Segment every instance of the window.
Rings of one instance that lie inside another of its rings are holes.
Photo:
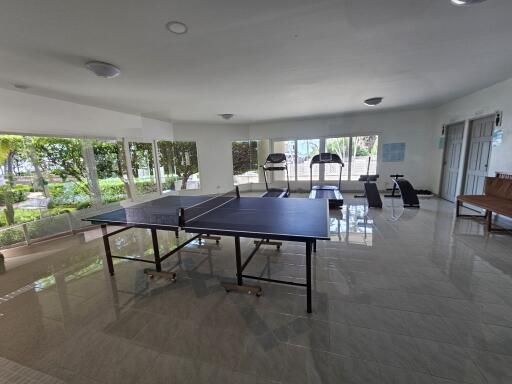
[[[295,170],[296,158],[296,140],[289,140],[287,141],[275,141],[273,144],[273,153],[285,153],[287,160],[287,164],[289,175],[289,180],[295,180],[295,176],[296,174]],[[273,173],[274,180],[286,180],[286,175],[284,171],[277,171]]]
[[[96,166],[96,172],[98,180],[102,203],[106,204],[123,200],[130,196],[130,192],[127,172],[126,161],[123,148],[123,142],[116,140],[91,140],[94,158]]]
[[[311,139],[309,140],[297,140],[297,180],[310,180],[310,173],[313,172],[312,176],[313,180],[319,180],[320,166],[314,166],[312,170],[311,170],[310,165],[312,157],[320,153],[320,139]]]
[[[369,169],[369,174],[377,174],[377,159],[378,139],[378,135],[371,135],[369,136],[355,136],[351,138],[352,150],[351,148],[350,177],[351,180],[358,180],[361,175],[366,175],[368,172],[368,162],[370,162]]]
[[[22,228],[18,227],[0,232],[0,246],[17,243],[24,241],[26,234],[33,239],[60,232],[63,227],[69,229],[69,224],[63,214],[58,220],[51,218],[65,212],[71,212],[99,204],[100,193],[95,180],[95,168],[91,168],[89,163],[83,160],[87,157],[87,143],[84,139],[51,137],[36,137],[12,135],[0,135],[0,204],[6,207],[0,212],[0,227],[4,227],[31,222]]]
[[[82,139],[72,138],[46,137],[33,137],[29,145],[33,147],[35,154],[35,162],[42,176],[43,190],[36,195],[30,196],[43,200],[41,193],[51,199],[48,203],[48,208],[59,208],[71,210],[87,208],[100,199],[98,188],[89,182],[91,174],[84,159],[84,143]],[[40,204],[45,204],[41,200]]]
[[[142,195],[157,192],[153,152],[153,147],[152,143],[144,142],[129,142],[129,151],[135,188],[135,193],[138,195]]]
[[[191,189],[200,189],[200,183],[197,151],[196,142],[157,141],[157,146],[160,170],[159,171],[162,188],[163,192]]]
[[[342,174],[342,180],[358,180],[360,176],[367,173],[368,160],[370,157],[370,174],[375,174],[377,170],[378,135],[370,135],[366,136],[351,136],[320,139],[312,139],[277,141],[273,142],[273,151],[287,154],[288,167],[290,171],[290,180],[309,180],[310,176],[310,164],[312,157],[321,151],[338,154],[344,163]],[[339,176],[340,168],[338,164],[327,164],[313,167],[313,180],[318,180],[333,181],[338,180]],[[285,180],[283,172],[276,173],[275,180]]]
[[[200,188],[196,142],[129,142],[113,139],[49,137],[37,137],[17,135],[0,135],[0,207],[0,247],[35,239],[75,229],[81,225],[74,212],[91,207],[99,208],[103,204],[115,203],[135,196],[158,192],[157,176],[159,171],[162,191]],[[157,152],[159,162],[154,160]],[[158,171],[155,164],[160,164]]]
[[[345,165],[342,171],[342,180],[348,180],[348,171],[350,162],[349,159],[350,141],[350,137],[339,137],[335,138],[327,138],[325,142],[326,153],[327,152],[333,153],[339,155]],[[339,178],[340,166],[337,164],[325,164],[325,169],[324,180],[338,180]]]
[[[249,183],[256,183],[259,181],[258,166],[258,141],[236,141],[232,143],[232,150],[233,168],[234,184],[237,185]]]

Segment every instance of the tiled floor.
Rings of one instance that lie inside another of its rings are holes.
[[[233,238],[223,238],[220,245],[193,243],[176,257],[168,260],[168,268],[178,263],[178,281],[174,283],[159,279],[150,280],[143,273],[146,264],[122,261],[116,264],[116,277],[110,278],[102,265],[103,246],[93,233],[36,247],[38,251],[28,263],[7,254],[0,280],[0,376],[6,378],[11,366],[27,368],[27,375],[41,374],[48,382],[89,383],[330,383],[397,384],[512,383],[512,236],[504,234],[485,235],[483,223],[466,219],[454,221],[452,204],[436,199],[422,201],[421,210],[403,210],[398,200],[386,200],[384,209],[366,212],[360,201],[349,201],[342,214],[332,218],[332,242],[320,242],[314,260],[313,315],[306,314],[304,289],[277,285],[263,285],[264,294],[260,298],[224,292],[218,281],[234,277]],[[250,272],[300,281],[304,279],[304,246],[286,242],[280,252],[268,247],[258,254],[250,265]],[[130,230],[112,238],[113,249],[128,254],[150,252],[150,237],[144,230]],[[253,247],[251,240],[245,240],[242,247],[246,252]],[[172,234],[160,233],[161,237],[173,241]]]

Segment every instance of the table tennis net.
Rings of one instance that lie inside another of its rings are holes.
[[[205,201],[193,206],[184,208],[180,208],[178,213],[179,217],[179,225],[182,227],[186,225],[189,222],[226,204],[235,199],[240,197],[237,186],[236,189],[223,194],[215,196]]]

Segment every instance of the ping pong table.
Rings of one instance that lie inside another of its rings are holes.
[[[113,258],[133,260],[155,264],[155,271],[150,271],[149,275],[164,275],[176,279],[175,272],[162,272],[161,262],[193,241],[204,236],[224,236],[233,237],[235,242],[236,268],[236,283],[221,283],[226,290],[261,295],[261,287],[244,284],[243,278],[306,287],[307,305],[307,313],[312,311],[311,284],[311,265],[312,249],[316,247],[316,240],[329,240],[329,215],[328,200],[321,199],[290,198],[286,199],[251,197],[241,197],[237,188],[234,192],[213,196],[167,196],[83,219],[94,224],[101,225],[108,268],[111,275],[114,275]],[[261,245],[269,240],[300,242],[305,243],[306,263],[306,282],[286,281],[245,274],[243,272]],[[112,255],[109,238],[129,228],[143,228],[151,230],[154,260],[150,260],[134,257]],[[157,230],[174,231],[179,237],[179,230],[193,235],[178,244],[168,254],[160,255]],[[252,251],[243,262],[240,243],[240,237],[260,240]],[[108,232],[107,225],[118,226],[123,228]]]

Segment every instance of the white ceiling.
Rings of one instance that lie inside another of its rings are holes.
[[[234,122],[249,122],[294,117],[352,112],[368,109],[362,103],[363,98],[385,96],[381,109],[432,106],[506,79],[512,75],[512,0],[496,0],[470,7],[455,7],[447,0],[121,0],[25,0],[2,2],[0,17],[0,87],[13,89],[12,83],[28,84],[26,92],[168,120],[219,121],[218,113],[235,113]],[[82,66],[89,59],[108,61],[123,69],[120,77],[108,80],[95,77]],[[165,23],[170,20],[178,20],[188,24],[189,32],[180,36],[166,32]]]

